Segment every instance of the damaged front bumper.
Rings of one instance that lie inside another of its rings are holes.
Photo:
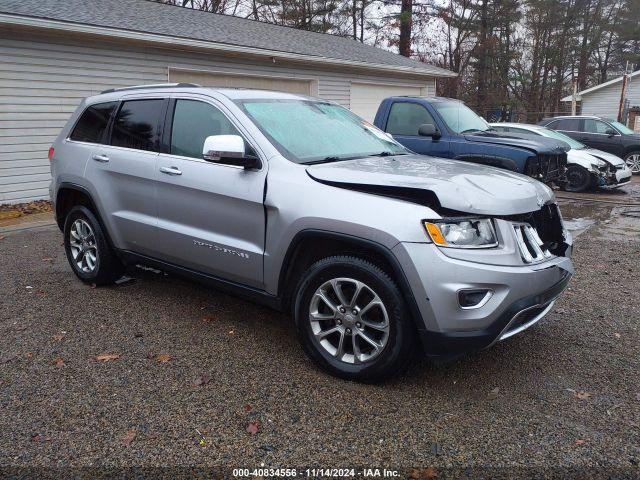
[[[595,185],[601,188],[616,188],[629,182],[632,177],[632,171],[625,165],[615,166],[611,164],[607,163],[607,165],[598,169],[593,169],[592,172],[595,178]]]

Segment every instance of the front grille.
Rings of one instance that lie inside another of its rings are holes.
[[[543,241],[534,227],[526,223],[513,225],[516,241],[522,260],[526,263],[534,263],[542,261],[551,257],[552,255]]]
[[[507,217],[513,224],[515,239],[522,238],[523,249],[519,242],[518,246],[524,262],[533,263],[537,257],[532,252],[537,253],[536,245],[542,251],[543,257],[545,250],[553,255],[560,256],[565,254],[567,247],[564,234],[560,212],[556,204],[549,204],[542,207],[540,210],[526,214]],[[527,254],[532,257],[532,261],[527,262]],[[532,230],[525,229],[524,226],[531,226]],[[534,240],[527,240],[531,236]],[[542,246],[538,241],[542,241]]]
[[[526,174],[546,183],[563,180],[566,172],[567,156],[565,152],[561,154],[540,154],[536,157],[531,158],[527,163]]]

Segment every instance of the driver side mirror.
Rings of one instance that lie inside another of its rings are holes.
[[[431,137],[435,140],[439,139],[441,137],[441,133],[436,129],[435,125],[431,124],[421,124],[418,129],[418,133],[420,136]]]
[[[605,133],[610,137],[612,137],[616,135],[616,131],[614,129],[610,128],[608,129],[607,129]]]
[[[222,164],[242,167],[246,169],[255,169],[260,168],[261,164],[259,158],[253,155],[247,155],[245,151],[245,143],[243,138],[238,135],[214,135],[206,137],[203,147],[203,159],[210,162]]]

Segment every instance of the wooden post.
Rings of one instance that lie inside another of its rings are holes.
[[[577,99],[576,101],[577,93],[577,79],[573,76],[572,83],[572,94],[571,111],[571,115],[574,116],[576,115],[577,107]]]
[[[617,118],[618,122],[622,122],[623,120],[623,116],[625,104],[626,97],[627,75],[625,74],[622,79],[622,87],[620,100],[619,105],[618,115]]]

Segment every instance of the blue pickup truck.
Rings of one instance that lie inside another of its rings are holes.
[[[495,131],[489,124],[461,101],[438,97],[389,97],[382,102],[377,112],[374,122],[377,127],[392,135],[396,140],[414,152],[427,155],[461,160],[499,167],[528,175],[548,184],[553,182],[560,185],[565,182],[565,176],[568,146],[556,141],[519,138]]]

